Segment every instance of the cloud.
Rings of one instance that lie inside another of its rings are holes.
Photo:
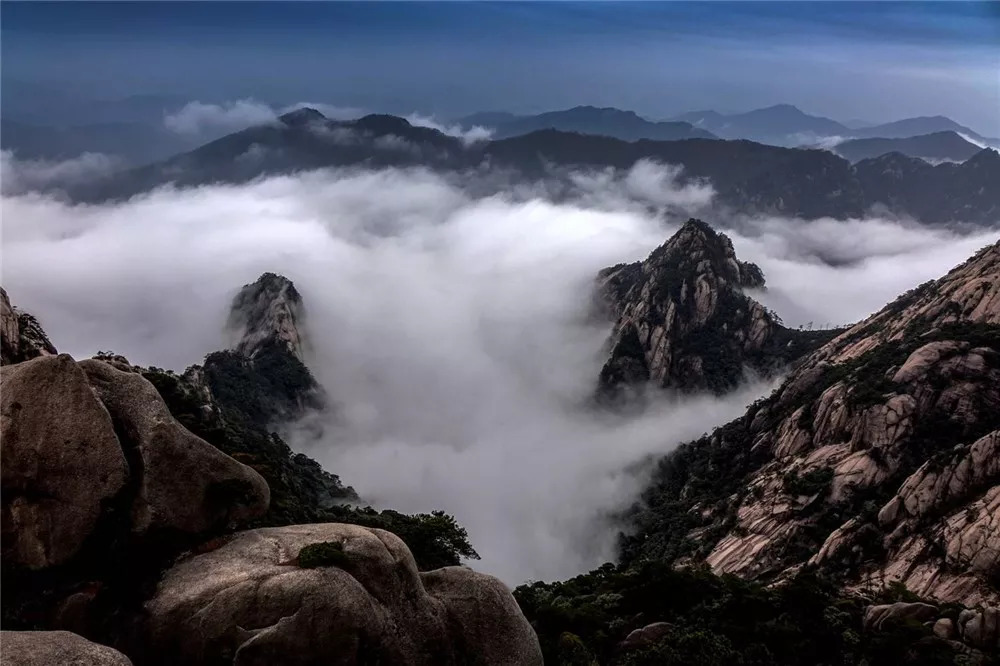
[[[45,197],[4,196],[4,284],[16,304],[37,315],[59,349],[81,357],[108,348],[140,363],[180,369],[227,344],[221,327],[234,291],[267,270],[293,278],[308,309],[309,362],[337,405],[321,441],[292,434],[292,443],[315,457],[372,501],[407,512],[442,508],[460,519],[484,560],[476,566],[512,582],[569,577],[613,557],[616,528],[612,515],[632,502],[644,482],[641,462],[734,417],[771,386],[754,384],[724,399],[696,397],[681,401],[665,397],[643,414],[617,420],[588,412],[581,407],[592,393],[609,327],[586,317],[594,274],[603,266],[643,258],[677,228],[655,207],[635,204],[636,195],[667,207],[710,201],[704,182],[686,190],[670,169],[646,163],[626,172],[589,174],[553,201],[546,186],[480,195],[455,178],[420,169],[332,170],[259,180],[245,185],[157,191],[120,204],[74,207]],[[997,233],[965,236],[874,219],[843,222],[758,218],[709,220],[731,231],[738,254],[763,266],[771,288],[761,297],[788,320],[855,321],[925,279],[941,275]]]
[[[441,124],[432,117],[416,113],[412,113],[404,118],[413,125],[432,128],[445,134],[459,138],[467,145],[490,139],[494,133],[493,129],[477,125],[467,128],[454,124]]]
[[[119,158],[105,154],[88,152],[67,160],[17,159],[14,153],[8,150],[0,151],[0,190],[7,195],[79,185],[101,178],[121,168],[124,164]]]
[[[328,118],[333,119],[353,118],[361,114],[361,110],[348,107],[341,107],[320,103],[308,103],[304,102],[279,108],[248,98],[219,104],[196,101],[190,102],[180,109],[164,116],[164,124],[166,128],[179,134],[190,135],[199,135],[209,133],[229,133],[241,130],[251,126],[273,122],[282,114],[303,107],[314,108]]]

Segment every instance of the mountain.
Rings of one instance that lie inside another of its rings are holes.
[[[933,116],[929,117],[916,117],[857,129],[852,131],[852,135],[858,138],[904,138],[943,132],[955,132],[978,141],[990,144],[1000,144],[997,140],[984,137],[971,129],[943,116]]]
[[[944,163],[933,166],[922,160],[895,153],[861,161],[854,165],[854,171],[862,186],[864,199],[872,205],[883,205],[894,211],[909,213],[921,221],[932,222],[963,221],[995,224],[1000,217],[1000,188],[996,187],[1000,173],[1000,152],[993,149],[983,149],[961,164]]]
[[[691,139],[679,141],[624,141],[610,137],[546,130],[509,138],[467,145],[459,139],[430,128],[413,126],[403,118],[375,114],[351,121],[331,121],[309,108],[285,114],[275,123],[250,128],[155,164],[120,172],[95,183],[65,188],[70,198],[84,202],[123,199],[171,182],[182,187],[218,182],[245,182],[261,175],[339,166],[422,166],[438,170],[481,173],[485,168],[510,171],[516,179],[564,178],[568,169],[613,167],[626,170],[642,159],[684,167],[679,182],[709,181],[716,193],[715,203],[748,213],[775,214],[807,218],[863,216],[870,207],[880,205],[927,223],[940,224],[956,221],[983,224],[995,224],[1000,203],[1000,190],[992,185],[1000,176],[994,152],[985,150],[961,165],[944,164],[933,167],[923,162],[899,170],[878,158],[853,165],[825,150],[783,148],[750,142]]]
[[[663,458],[632,519],[635,525],[622,550],[626,562],[649,558],[674,562],[704,562],[716,571],[764,581],[783,580],[805,567],[825,572],[852,590],[898,582],[918,595],[969,606],[1000,601],[1000,551],[994,542],[1000,508],[1000,360],[1000,242],[986,248],[942,278],[916,288],[823,345],[803,360],[772,395],[752,405],[743,417]]]
[[[36,336],[25,338],[20,318],[3,293],[0,409],[3,498],[3,640],[5,664],[77,663],[126,665],[315,663],[431,665],[490,663],[542,666],[538,641],[509,590],[497,579],[457,565],[461,558],[476,558],[463,529],[443,512],[410,516],[389,510],[356,509],[339,502],[358,497],[307,457],[292,453],[267,426],[290,415],[281,405],[311,388],[311,374],[298,357],[305,321],[300,298],[288,279],[268,273],[236,294],[229,319],[242,327],[235,350],[215,353],[181,375],[155,368],[141,368],[111,353],[78,362],[48,345],[40,356]]]
[[[495,129],[494,138],[506,138],[547,129],[618,138],[625,141],[635,141],[643,139],[667,141],[696,138],[713,139],[717,137],[710,132],[697,128],[686,122],[653,122],[639,116],[633,112],[607,107],[580,106],[565,110],[554,111],[531,116],[520,116],[505,118],[497,114],[480,114],[470,117],[476,120],[473,124],[486,124]],[[485,123],[486,119],[494,122]]]
[[[939,280],[927,282],[806,354],[771,395],[754,403],[742,417],[659,459],[641,500],[625,516],[619,561],[562,582],[532,582],[515,589],[515,596],[536,631],[547,663],[610,664],[769,664],[787,666],[898,664],[993,664],[1000,649],[1000,549],[997,544],[1000,508],[1000,242],[984,249]],[[760,284],[759,272],[739,263],[702,223],[689,222],[668,245],[697,251],[686,275],[728,273],[728,286]],[[606,295],[620,298],[633,278],[613,279],[618,267],[598,278]],[[683,292],[690,284],[682,272],[668,281]],[[705,258],[703,248],[723,251]]]
[[[711,111],[697,111],[676,116],[671,120],[687,122],[725,139],[748,139],[764,143],[786,146],[794,146],[809,143],[811,139],[833,136],[852,136],[852,130],[833,120],[823,117],[806,114],[793,105],[779,104],[772,106],[743,113],[726,115]]]
[[[605,268],[598,276],[599,299],[617,320],[610,341],[610,355],[599,376],[600,395],[611,398],[646,384],[685,391],[706,390],[722,394],[737,387],[748,373],[769,376],[834,335],[833,331],[806,332],[785,328],[773,313],[743,293],[743,289],[763,289],[764,277],[758,266],[737,260],[731,241],[700,220],[691,219],[664,244],[652,252],[645,261]]]
[[[853,163],[865,159],[878,157],[887,153],[894,152],[931,162],[945,161],[963,162],[980,152],[980,147],[968,141],[956,132],[944,131],[930,134],[897,139],[887,138],[853,139],[837,144],[833,150]]]

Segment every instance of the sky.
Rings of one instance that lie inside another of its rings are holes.
[[[250,98],[278,104],[310,100],[336,106],[406,114],[416,112],[447,118],[484,110],[535,112],[584,104],[626,108],[657,119],[704,108],[733,113],[778,103],[793,103],[807,112],[838,119],[880,122],[917,115],[945,115],[987,136],[1000,136],[1000,3],[820,2],[525,3],[115,2],[4,2],[0,7],[4,113],[92,122],[100,119],[99,108],[83,101],[132,97],[158,112],[194,101],[219,103]]]

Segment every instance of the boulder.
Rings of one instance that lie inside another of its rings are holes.
[[[988,651],[1000,650],[1000,609],[993,607],[985,607],[981,609],[966,609],[960,613],[958,622],[959,626],[959,632],[963,641],[973,647]]]
[[[269,502],[269,489],[262,477],[250,468],[236,461],[188,431],[175,420],[154,386],[139,373],[122,371],[105,362],[91,359],[79,363],[94,390],[113,418],[135,470],[139,486],[132,507],[132,532],[140,535],[154,529],[170,529],[188,533],[198,533],[230,526],[265,513]]]
[[[619,649],[624,652],[644,649],[655,645],[666,636],[668,635],[674,626],[665,622],[655,622],[634,630],[620,643]]]
[[[40,568],[64,563],[75,555],[97,525],[102,509],[125,485],[128,467],[108,412],[95,396],[85,374],[69,355],[47,356],[0,368],[0,423],[0,456],[2,463],[3,505],[3,555],[5,563]]]
[[[542,664],[538,641],[507,589],[494,578],[460,568],[448,568],[419,575],[411,553],[400,539],[388,532],[352,525],[330,523],[259,529],[240,533],[216,549],[182,560],[166,573],[146,608],[145,646],[150,664],[202,663],[250,665],[281,664],[290,666],[321,663],[332,666],[377,663],[407,665],[497,664],[514,666]]]
[[[2,652],[0,659],[1,666],[131,666],[132,662],[126,656],[111,648],[91,642],[74,633],[63,631],[2,631],[0,635],[0,648]]]
[[[951,640],[957,636],[957,630],[954,621],[949,618],[939,618],[933,625],[932,629],[935,636],[947,640]]]
[[[938,607],[923,603],[914,603],[898,602],[891,604],[870,606],[866,609],[863,621],[863,626],[866,631],[879,631],[891,624],[910,620],[923,623],[935,619],[938,615]]]

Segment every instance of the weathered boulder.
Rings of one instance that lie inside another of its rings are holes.
[[[507,589],[494,578],[460,568],[449,568],[419,575],[410,551],[393,533],[351,525],[329,523],[261,529],[240,533],[219,548],[178,562],[162,579],[153,598],[146,604],[147,624],[145,635],[149,663],[282,664],[290,665],[324,663],[332,666],[377,663],[405,665],[494,664],[501,665],[542,664],[538,641]]]
[[[938,607],[923,603],[916,603],[896,602],[898,603],[871,606],[866,609],[863,621],[865,631],[880,631],[892,623],[907,621],[925,622],[936,618],[938,614]]]
[[[198,533],[234,525],[244,520],[261,515],[267,510],[269,495],[268,485],[255,471],[233,459],[186,430],[173,417],[154,386],[140,374],[120,370],[102,361],[91,359],[79,363],[92,387],[110,413],[135,470],[139,485],[132,507],[132,532],[141,535],[153,529],[172,529],[188,533]]]
[[[932,629],[935,636],[947,640],[954,639],[957,635],[957,629],[953,620],[949,618],[939,618],[933,625]]]
[[[91,642],[74,633],[63,631],[2,631],[0,635],[0,665],[5,666],[132,666],[132,663],[126,656],[111,648]]]
[[[990,651],[1000,650],[1000,609],[993,607],[985,607],[981,609],[967,609],[961,612],[958,619],[959,632],[963,641],[975,648]]]
[[[63,563],[74,556],[97,525],[103,506],[123,488],[128,474],[128,467],[108,412],[95,396],[85,374],[68,354],[38,358],[0,369],[0,419],[2,423],[0,434],[1,477],[3,486],[3,555],[5,563],[41,568]]]
[[[673,627],[670,623],[662,622],[655,622],[634,630],[629,633],[619,646],[619,649],[624,652],[644,649],[655,645],[662,639],[669,634]]]

